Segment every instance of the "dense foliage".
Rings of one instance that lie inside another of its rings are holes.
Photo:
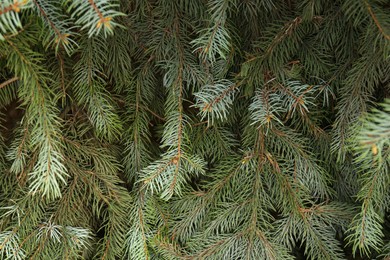
[[[390,10],[388,0],[40,0],[0,0],[0,104],[2,125],[0,143],[0,259],[319,259],[382,259],[390,257],[390,149]]]

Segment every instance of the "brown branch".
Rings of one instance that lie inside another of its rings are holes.
[[[178,99],[178,110],[179,114],[178,121],[178,128],[177,155],[173,158],[173,162],[176,166],[172,181],[169,186],[169,190],[173,193],[176,186],[180,168],[180,161],[182,156],[182,152],[183,132],[183,81],[184,59],[184,51],[181,45],[177,42],[177,47],[179,54],[179,60],[178,77],[176,80],[176,86],[179,92]],[[175,32],[180,42],[179,29],[179,23],[177,17],[176,17],[174,25]]]
[[[150,182],[155,178],[164,172],[169,166],[173,164],[177,164],[177,157],[173,157],[170,161],[166,163],[161,167],[158,169],[157,169],[156,173],[151,176],[147,178],[143,181],[144,185],[148,184]]]
[[[5,9],[0,10],[0,15],[2,15],[13,10],[12,7],[12,5],[9,6],[4,8]]]
[[[241,85],[239,84],[234,84],[227,89],[223,91],[220,95],[215,98],[210,102],[205,105],[202,110],[205,111],[211,111],[214,105],[215,106],[217,104],[231,92],[233,91]]]
[[[61,35],[61,34],[54,24],[48,17],[45,11],[39,4],[36,0],[33,0],[34,4],[35,4],[42,15],[49,23],[50,25],[57,35]]]
[[[138,107],[143,109],[145,110],[157,118],[162,121],[166,121],[166,119],[158,114],[147,107],[143,105],[139,104],[138,103]],[[129,105],[136,107],[137,107],[137,104],[133,103],[129,103]],[[124,103],[126,102],[122,100],[118,100],[120,101],[119,102]]]
[[[88,1],[90,5],[98,16],[99,18],[99,20],[96,25],[96,28],[100,28],[102,25],[108,28],[110,28],[112,27],[110,23],[110,22],[112,19],[112,17],[105,17],[99,9],[95,2],[92,0],[88,0]]]
[[[141,229],[141,234],[143,242],[143,249],[145,253],[146,259],[147,260],[149,260],[149,257],[147,243],[147,238],[145,233],[144,222],[144,217],[143,212],[141,208],[138,208],[138,213],[139,221]],[[142,191],[141,190],[141,195],[140,193],[142,200],[144,195]]]
[[[14,77],[0,84],[0,89],[1,89],[9,85],[18,80],[20,79],[18,77]]]
[[[200,122],[190,125],[194,127],[198,126],[209,123],[207,121],[204,121]]]
[[[18,9],[18,4],[17,2],[13,4],[11,4],[8,6],[4,7],[4,9],[0,9],[0,15],[2,15],[9,12],[13,11],[16,12],[20,11],[19,7]]]
[[[384,30],[380,24],[376,16],[372,10],[372,7],[367,3],[369,2],[365,1],[365,4],[367,8],[370,15],[374,21],[375,24],[384,37],[388,40],[390,40],[390,35],[386,34],[384,31]]]
[[[60,73],[61,87],[63,94],[63,99],[65,99],[66,95],[65,77],[65,71],[64,61],[61,55],[59,54],[58,53],[57,57],[59,64]]]
[[[104,20],[104,17],[100,10],[98,8],[93,0],[88,0],[89,3],[94,10],[97,14],[99,16],[100,20]]]
[[[294,30],[302,23],[303,19],[299,16],[285,24],[283,28],[279,33],[275,35],[274,39],[270,44],[267,49],[265,53],[265,55],[270,55],[276,46],[284,39],[291,35]]]

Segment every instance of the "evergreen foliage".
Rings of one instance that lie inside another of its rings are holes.
[[[321,259],[389,259],[390,253],[390,3],[384,0],[61,0],[0,0],[0,160],[0,259]]]

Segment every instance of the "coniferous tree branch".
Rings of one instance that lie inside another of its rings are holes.
[[[136,0],[96,0],[30,1],[5,0],[0,3],[0,198],[0,258],[9,259],[272,259],[342,259],[379,258],[388,256],[390,187],[388,142],[389,54],[389,5],[381,0],[344,1],[220,0]]]
[[[358,250],[364,254],[369,254],[371,249],[378,251],[381,250],[383,233],[382,229],[383,217],[388,206],[388,201],[380,199],[386,197],[390,190],[386,184],[390,181],[390,176],[388,171],[390,159],[389,148],[390,133],[389,130],[389,102],[384,103],[384,111],[376,111],[368,117],[366,116],[362,126],[357,128],[354,140],[356,157],[354,162],[358,170],[361,174],[359,179],[361,183],[361,188],[357,196],[362,205],[360,212],[355,217],[350,226],[351,233],[348,237],[349,242],[353,244],[353,250],[354,254]]]
[[[27,46],[19,48],[20,43],[7,40],[8,59],[13,62],[8,64],[23,83],[19,92],[19,96],[23,98],[26,106],[27,122],[29,128],[32,133],[30,136],[32,150],[38,153],[38,159],[33,172],[30,173],[32,181],[30,185],[30,192],[42,192],[48,199],[52,199],[61,196],[60,187],[60,182],[65,183],[67,175],[66,170],[63,164],[63,157],[61,147],[59,120],[56,114],[57,111],[50,96],[48,89],[48,85],[49,81],[48,74],[39,64],[42,60],[40,56],[30,51]]]
[[[94,35],[98,35],[102,30],[105,36],[113,34],[113,29],[120,25],[114,21],[114,18],[124,15],[122,13],[115,10],[118,6],[117,1],[93,0],[63,0],[66,2],[71,2],[67,12],[72,12],[72,17],[77,19],[75,23],[82,26],[81,29],[87,29],[90,37]]]
[[[19,15],[19,11],[20,13],[21,9],[25,9],[30,7],[30,5],[29,1],[20,1],[4,0],[0,5],[0,17],[2,21],[0,24],[0,40],[5,40],[5,34],[9,33],[9,32],[13,33],[17,33],[18,28],[22,28],[22,24]]]
[[[75,97],[79,104],[86,107],[89,118],[96,130],[99,137],[109,140],[114,140],[120,137],[122,126],[118,115],[116,114],[113,102],[108,92],[105,88],[106,80],[106,76],[104,73],[104,65],[107,58],[106,49],[106,43],[104,39],[100,38],[98,39],[86,39],[81,46],[84,50],[78,63],[76,63],[74,69],[75,73],[74,78],[74,91]],[[99,49],[101,52],[95,52],[94,49]]]
[[[227,17],[230,10],[234,8],[235,0],[215,0],[209,2],[208,11],[210,15],[209,28],[203,29],[199,32],[200,37],[192,41],[192,42],[195,47],[195,52],[199,52],[201,59],[205,60],[206,59],[213,63],[218,55],[223,58],[226,58],[226,53],[230,52],[231,44],[231,36],[228,29],[227,22]]]
[[[51,33],[47,35],[47,37],[44,41],[47,46],[53,45],[57,53],[60,47],[64,48],[69,55],[72,53],[77,46],[77,43],[73,39],[73,34],[70,29],[72,28],[71,23],[68,18],[64,14],[63,16],[61,8],[58,4],[48,1],[32,0],[32,1],[37,13],[41,16],[48,26]]]

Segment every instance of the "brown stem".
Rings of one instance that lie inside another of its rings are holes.
[[[367,3],[369,2],[365,1],[366,6],[370,15],[374,21],[377,27],[384,37],[388,40],[390,40],[390,35],[386,34],[383,29],[374,13],[372,10],[372,7]]]
[[[0,89],[1,89],[9,85],[18,80],[20,79],[18,77],[14,77],[0,84]]]

